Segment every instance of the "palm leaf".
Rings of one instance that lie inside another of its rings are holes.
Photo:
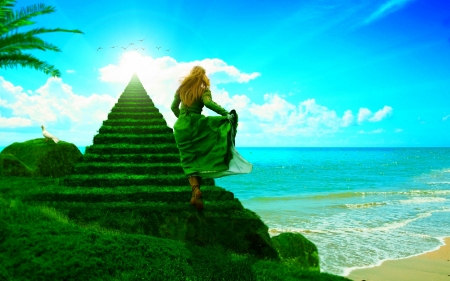
[[[36,16],[50,13],[55,12],[55,8],[51,6],[47,6],[44,4],[34,4],[36,5],[25,7],[27,8],[22,8],[20,12],[14,12],[6,13],[5,18],[4,26],[2,31],[5,32],[9,32],[20,27],[28,25],[34,24],[35,22],[28,20],[31,18]],[[3,34],[5,33],[0,33]]]
[[[23,54],[19,52],[16,52],[8,54],[0,54],[0,68],[13,68],[18,66],[16,65],[20,65],[23,67],[31,67],[44,72],[45,74],[49,74],[52,76],[60,77],[61,75],[60,71],[55,68],[54,66],[40,60],[29,54]]]
[[[7,16],[12,13],[12,8],[16,2],[15,0],[0,0],[0,25],[3,25]]]
[[[31,36],[27,36],[26,33],[19,33],[9,36],[0,37],[0,53],[11,52],[25,50],[37,49],[45,51],[45,50],[49,50],[53,51],[60,52],[60,50],[57,46],[47,43],[41,39],[37,37]]]

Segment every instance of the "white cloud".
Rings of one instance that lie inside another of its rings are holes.
[[[403,131],[403,129],[397,128],[396,130],[395,128],[395,133],[399,133]]]
[[[75,70],[70,70],[70,69],[65,72],[69,73],[75,73]]]
[[[373,117],[369,119],[369,121],[374,122],[378,122],[382,120],[388,116],[390,116],[392,113],[392,107],[388,106],[384,106],[383,109],[380,110],[375,113]]]
[[[369,118],[372,114],[372,113],[369,109],[365,108],[360,108],[359,111],[358,116],[358,120],[357,118],[358,123],[361,123]]]
[[[31,120],[25,118],[17,117],[6,118],[1,116],[1,111],[0,113],[0,128],[8,128],[27,127],[32,125],[32,124]]]
[[[448,116],[445,116],[441,119],[444,121],[445,121],[450,118],[450,115],[446,115]]]
[[[85,131],[91,129],[98,129],[117,99],[106,94],[100,95],[95,93],[88,97],[77,95],[72,91],[72,87],[64,83],[61,78],[50,77],[43,86],[38,89],[31,96],[28,92],[24,92],[21,87],[13,87],[1,88],[0,91],[9,90],[13,89],[8,97],[8,101],[1,100],[0,106],[7,108],[12,110],[11,117],[0,117],[0,128],[6,128],[29,127],[35,126],[40,130],[39,126],[51,124],[53,128],[69,131],[78,130]],[[3,76],[0,79],[4,81]],[[17,91],[18,88],[22,91]]]
[[[374,12],[367,18],[364,20],[362,24],[369,24],[388,15],[389,14],[394,12],[404,7],[408,4],[416,0],[389,0],[382,5]]]
[[[361,108],[359,109],[358,118],[357,120],[360,125],[363,121],[378,122],[382,120],[391,115],[393,110],[392,107],[388,106],[384,106],[383,109],[378,110],[375,114],[371,113],[373,112],[367,108]]]
[[[264,96],[265,104],[259,105],[252,103],[249,108],[252,118],[248,125],[253,129],[255,133],[260,132],[255,128],[260,128],[265,135],[288,136],[294,136],[298,135],[307,136],[318,136],[337,132],[342,127],[347,126],[352,112],[347,110],[342,118],[338,117],[335,111],[329,109],[316,103],[315,99],[309,99],[302,102],[296,106],[290,103],[276,94],[267,94]]]
[[[351,110],[348,110],[344,112],[344,116],[342,118],[342,127],[346,127],[351,125],[352,123],[353,125],[354,117]]]
[[[385,130],[383,129],[377,129],[376,130],[368,131],[360,130],[359,129],[358,134],[379,134],[385,132]]]

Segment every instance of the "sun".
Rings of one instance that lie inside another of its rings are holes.
[[[123,54],[119,64],[120,69],[124,71],[122,72],[129,73],[139,72],[143,69],[144,65],[144,57],[136,51],[130,51]]]

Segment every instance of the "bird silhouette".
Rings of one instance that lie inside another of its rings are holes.
[[[130,43],[129,45],[134,45],[134,43]]]
[[[97,50],[102,49],[104,48],[100,47],[96,50],[99,51]]]
[[[137,41],[141,41],[141,42],[147,38],[145,38],[141,40],[139,40]]]
[[[168,51],[170,51],[170,49],[165,50]]]
[[[138,50],[138,48],[134,48],[134,50]]]
[[[155,47],[159,50],[161,47]]]
[[[143,50],[145,50],[145,48],[140,48]]]
[[[121,47],[126,50],[128,48],[125,47]]]
[[[110,48],[114,48],[118,46],[113,46]]]

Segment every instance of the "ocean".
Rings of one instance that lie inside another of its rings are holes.
[[[450,237],[450,148],[256,148],[240,147],[236,148],[244,158],[253,164],[253,170],[251,174],[231,176],[216,179],[216,184],[234,193],[245,207],[257,213],[269,228],[269,235],[274,236],[284,232],[300,233],[316,244],[319,251],[321,271],[346,276],[354,269],[377,266],[384,260],[400,259],[434,250],[443,244],[443,237]],[[84,147],[78,147],[83,154]]]
[[[377,266],[384,260],[405,258],[434,250],[443,244],[443,237],[450,237],[450,148],[238,148],[239,153],[253,165],[253,173],[216,179],[216,184],[233,192],[245,207],[257,213],[267,225],[271,236],[286,232],[300,233],[316,244],[319,251],[321,270],[329,273],[346,276],[354,269]]]

